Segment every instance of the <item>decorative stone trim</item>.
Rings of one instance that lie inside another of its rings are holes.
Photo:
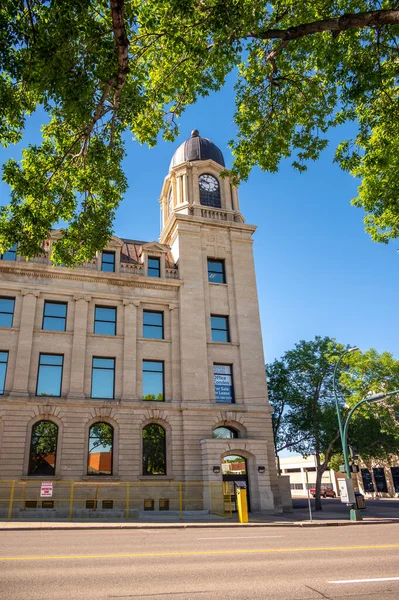
[[[24,296],[32,295],[33,296],[37,298],[40,296],[40,292],[39,290],[23,289],[21,291],[21,295]]]

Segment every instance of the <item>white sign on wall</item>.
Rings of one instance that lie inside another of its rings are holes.
[[[51,498],[53,493],[53,482],[42,482],[41,484],[40,497],[44,497]]]

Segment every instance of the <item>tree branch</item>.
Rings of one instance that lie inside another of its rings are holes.
[[[124,16],[124,0],[110,0],[112,22],[112,26],[117,53],[118,67],[116,77],[116,86],[114,100],[115,111],[119,108],[120,94],[125,82],[129,69],[128,51],[129,47],[129,42],[126,31]]]
[[[247,37],[266,40],[279,39],[287,42],[318,33],[329,31],[338,33],[350,29],[357,29],[366,27],[399,24],[399,10],[379,10],[360,13],[349,13],[336,18],[331,18],[302,24],[284,29],[272,29],[250,32]]]

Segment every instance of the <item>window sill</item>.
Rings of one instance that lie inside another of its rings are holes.
[[[156,342],[171,343],[171,340],[169,339],[150,338],[149,338],[139,337],[138,336],[137,341],[147,341]]]
[[[104,481],[120,481],[120,476],[118,475],[105,475],[101,476],[95,475],[86,475],[79,478],[83,481],[92,481],[98,483]]]
[[[149,475],[145,476],[141,475],[138,478],[138,480],[143,481],[175,481],[173,477],[165,475]]]
[[[233,342],[225,342],[211,341],[206,342],[211,345],[215,345],[230,346],[239,346],[239,343]]]
[[[209,285],[215,286],[219,286],[228,287],[228,284],[226,283],[222,283],[212,282],[208,281]]]
[[[73,335],[73,331],[64,331],[54,330],[38,329],[40,330],[34,329],[33,333],[36,334],[43,334],[41,333],[48,334],[54,334],[69,335]]]
[[[23,481],[29,481],[33,480],[40,481],[64,481],[61,476],[35,475],[23,475],[21,479]]]
[[[92,333],[88,333],[87,336],[89,337],[98,338],[117,339],[122,339],[125,337],[122,335],[114,335],[106,334]]]

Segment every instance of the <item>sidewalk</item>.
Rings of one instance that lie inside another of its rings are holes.
[[[70,521],[64,520],[29,521],[20,519],[7,521],[0,521],[0,531],[27,530],[59,530],[124,529],[149,529],[216,528],[247,527],[251,528],[264,527],[308,527],[343,526],[353,525],[357,526],[374,524],[399,523],[399,517],[369,517],[364,514],[363,521],[355,522],[349,520],[349,512],[345,517],[340,513],[317,513],[316,518],[310,521],[309,514],[296,510],[291,514],[278,514],[274,515],[250,514],[250,523],[240,524],[236,515],[231,519],[226,519],[212,515],[205,515],[199,518],[189,518],[181,520],[177,518],[147,518],[134,521],[109,520],[107,521],[79,520]]]

